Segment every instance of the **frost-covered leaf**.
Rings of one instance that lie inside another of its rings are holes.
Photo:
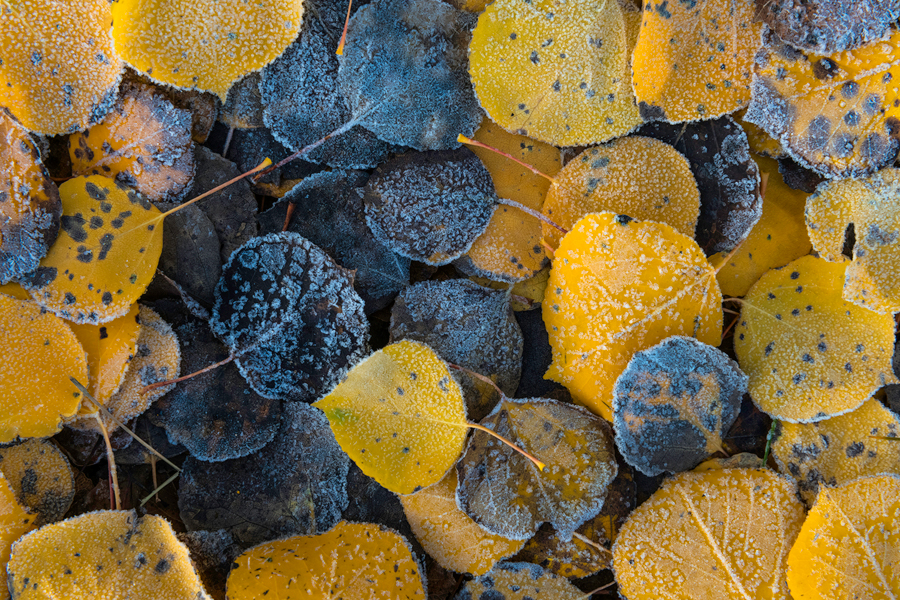
[[[339,264],[345,268],[354,271],[353,285],[366,304],[366,312],[371,313],[388,305],[397,293],[409,284],[410,259],[395,253],[374,237],[366,222],[363,199],[363,187],[369,178],[367,172],[336,170],[315,174],[302,180],[274,206],[259,217],[261,233],[265,234],[282,230],[289,203],[295,207],[287,230],[300,234],[321,248]]]
[[[900,169],[887,168],[863,179],[832,181],[820,185],[806,202],[806,225],[813,248],[827,261],[844,262],[842,253],[845,243],[845,231],[852,223],[855,233],[855,244],[853,248],[853,261],[847,267],[842,295],[845,300],[880,313],[891,314],[900,311],[900,222]]]
[[[42,306],[75,323],[103,323],[125,314],[143,293],[154,276],[162,246],[162,214],[143,196],[119,183],[102,176],[92,175],[73,178],[59,186],[63,209],[61,233],[36,271],[29,275],[24,284],[36,301]]]
[[[8,569],[8,582],[13,598],[20,600],[43,600],[49,598],[141,598],[147,600],[208,600],[192,563],[187,548],[177,539],[171,526],[164,518],[154,515],[139,516],[133,511],[95,511],[43,527],[18,540],[13,546]]]
[[[620,594],[629,600],[656,599],[658,590],[666,590],[666,598],[689,600],[701,598],[766,598],[786,600],[790,597],[785,580],[786,557],[804,519],[804,508],[796,496],[796,485],[789,479],[767,470],[735,468],[683,473],[665,481],[656,493],[632,512],[619,534],[613,550],[613,563]]]
[[[82,402],[82,395],[69,381],[70,376],[87,383],[88,370],[85,352],[74,333],[63,320],[30,301],[24,301],[0,294],[0,337],[4,342],[0,347],[0,430],[0,443],[12,442],[19,437],[47,437],[59,431],[63,422],[76,414]]]
[[[767,157],[753,156],[760,172],[767,175],[767,183],[762,205],[762,215],[740,247],[719,270],[717,278],[724,296],[743,297],[755,282],[768,270],[783,266],[793,260],[809,253],[811,246],[806,230],[804,214],[807,194],[786,185],[775,160]],[[719,265],[729,253],[723,252],[710,258],[711,263]]]
[[[439,150],[458,147],[457,135],[472,136],[481,119],[482,113],[474,96],[467,74],[468,64],[467,49],[475,17],[438,0],[376,0],[357,11],[351,19],[338,74],[340,85],[354,118],[384,141],[423,150]]]
[[[40,259],[44,257],[58,234],[62,209],[58,189],[45,167],[31,138],[4,111],[0,111],[0,186],[0,282],[6,282],[37,269]]]
[[[467,280],[449,280],[422,282],[406,288],[398,295],[391,312],[391,342],[407,339],[426,344],[445,360],[491,378],[504,393],[512,395],[518,386],[522,363],[523,341],[521,330],[516,322],[506,293],[487,289]],[[457,375],[465,396],[468,416],[472,419],[480,419],[491,410],[499,398],[497,392],[488,384],[462,372]]]
[[[252,239],[234,252],[225,266],[215,293],[216,301],[210,323],[212,330],[231,348],[240,371],[256,392],[265,397],[310,402],[334,386],[354,363],[364,355],[368,339],[368,324],[363,311],[363,301],[353,289],[350,273],[337,265],[320,249],[298,234],[284,231]]]
[[[741,127],[744,131],[747,137],[750,150],[757,155],[774,158],[781,158],[787,155],[779,141],[773,138],[764,130],[758,126],[745,120],[746,108],[731,115],[734,119]]]
[[[628,66],[629,47],[621,8],[617,2],[578,2],[562,3],[545,0],[534,3],[521,0],[497,0],[489,5],[479,17],[470,46],[470,76],[479,101],[491,119],[507,130],[559,146],[570,146],[603,142],[627,133],[641,123],[629,86],[631,78]]]
[[[115,26],[112,31],[116,50],[128,64],[155,80],[172,86],[213,92],[224,102],[232,84],[247,74],[260,69],[280,55],[297,36],[304,12],[303,0],[258,0],[252,4],[242,0],[121,0],[113,4],[112,10]]]
[[[339,521],[348,501],[346,483],[349,461],[336,442],[324,417],[304,403],[285,403],[281,425],[274,439],[255,453],[240,458],[216,462],[205,462],[190,456],[185,462],[179,485],[179,513],[189,530],[227,530],[241,546],[245,548],[278,537],[327,531]]]
[[[9,0],[0,5],[0,102],[26,129],[45,135],[73,133],[101,120],[114,103],[123,65],[114,49],[110,33],[112,16],[109,0],[74,0],[63,2],[53,2],[46,0]]]
[[[664,1],[644,3],[644,16],[632,62],[634,77],[633,88],[643,116],[649,120],[662,120],[672,123],[711,119],[736,111],[750,102],[753,58],[759,44],[762,24],[754,20],[755,9],[753,0],[709,0],[673,3]]]
[[[526,600],[538,598],[552,598],[556,600],[581,600],[586,596],[566,579],[548,572],[537,565],[523,562],[511,562],[500,564],[488,573],[467,582],[464,588],[456,595],[454,600],[468,600],[474,598],[496,600]]]
[[[254,168],[268,157],[275,164],[291,155],[291,151],[275,139],[267,127],[243,130],[234,130],[226,155],[227,159],[234,162],[240,172],[245,172]],[[258,173],[253,179],[252,191],[257,194],[280,198],[303,178],[321,170],[319,166],[301,159],[295,159],[261,177]],[[216,137],[219,144],[223,144],[227,136],[227,130],[219,130]]]
[[[490,570],[496,562],[512,555],[522,548],[524,541],[515,541],[490,533],[482,528],[458,507],[456,501],[457,473],[451,468],[441,481],[413,494],[400,496],[404,511],[416,537],[428,553],[433,558],[444,568],[458,572],[482,575]]]
[[[882,438],[900,436],[900,421],[896,415],[881,404],[877,399],[871,398],[854,411],[816,423],[806,424],[782,423],[779,435],[772,445],[772,452],[781,472],[791,476],[798,481],[800,493],[808,505],[812,505],[821,486],[826,485],[841,485],[862,476],[890,473],[900,474],[900,443]]]
[[[634,353],[649,348],[672,335],[690,335],[707,344],[716,345],[720,342],[722,323],[721,297],[714,271],[694,241],[665,224],[634,221],[627,217],[606,212],[589,215],[578,222],[562,240],[556,252],[542,309],[553,353],[553,362],[545,376],[566,386],[575,400],[612,422],[612,392],[615,381],[624,370]]]
[[[219,111],[218,120],[230,128],[239,129],[250,129],[263,127],[263,108],[260,88],[261,74],[253,72],[238,81],[229,89],[226,100]],[[309,8],[304,2],[304,10]]]
[[[227,592],[228,600],[253,600],[269,596],[287,600],[309,596],[342,598],[364,600],[424,600],[426,596],[420,568],[405,539],[394,531],[373,524],[342,522],[329,532],[313,536],[297,536],[260,545],[244,553],[237,558],[228,579]]]
[[[545,265],[547,260],[541,241],[541,223],[533,217],[513,207],[500,205],[494,213],[487,227],[457,264],[464,271],[495,280],[517,282],[531,277]],[[541,210],[550,184],[546,179],[494,152],[474,145],[471,150],[476,154],[490,174],[497,197],[513,200],[537,211]],[[548,175],[555,176],[562,166],[561,152],[556,148],[523,136],[509,133],[485,117],[474,136],[475,140],[508,153]]]
[[[824,487],[820,490],[816,504],[811,510],[787,559],[787,580],[793,597],[797,599],[837,600],[847,598],[889,599],[900,594],[900,572],[896,569],[900,558],[900,533],[896,527],[900,514],[900,476],[886,474],[881,476],[864,477],[836,488]]]
[[[900,2],[896,0],[821,0],[803,3],[792,0],[756,0],[756,17],[771,27],[781,39],[799,49],[823,54],[852,49],[883,38],[888,33],[890,26],[900,18]]]
[[[158,272],[169,278],[185,293],[196,300],[208,306],[214,304],[214,289],[221,275],[222,265],[219,240],[213,222],[200,207],[201,202],[187,207],[166,217],[163,235],[163,247],[158,266]],[[173,204],[158,204],[162,211],[174,208]]]
[[[780,40],[769,30],[764,36],[764,46],[758,55],[754,67],[753,97],[744,120],[759,126],[780,142],[792,157],[804,166],[828,177],[861,177],[893,162],[900,147],[900,109],[893,103],[900,98],[900,30],[892,29],[889,37],[855,49],[827,55],[807,54]]]
[[[11,545],[24,534],[34,528],[36,516],[32,514],[17,501],[15,492],[1,472],[0,474],[0,565],[5,571],[10,555]],[[9,599],[9,590],[5,587],[0,587],[0,599],[5,600]]]
[[[892,316],[879,314],[842,300],[841,291],[849,262],[831,263],[821,258],[805,256],[779,269],[769,271],[751,288],[743,301],[740,319],[735,330],[735,352],[742,370],[750,377],[749,390],[751,397],[760,409],[777,419],[790,422],[814,422],[845,413],[858,407],[883,385],[898,382],[892,371],[891,361],[894,347],[894,322]]]
[[[616,140],[604,146],[589,148],[574,158],[555,176],[544,203],[543,212],[555,223],[566,229],[571,229],[576,222],[587,214],[604,211],[610,211],[637,219],[665,223],[689,237],[693,237],[700,208],[700,195],[688,161],[670,145],[647,137],[631,136]],[[553,247],[557,246],[564,233],[544,222],[543,237]]]
[[[490,176],[478,157],[466,149],[462,148],[454,151],[441,151],[404,154],[380,166],[374,173],[365,188],[365,209],[368,224],[377,239],[402,256],[435,265],[447,264],[467,251],[477,237],[483,233],[491,218],[497,202]]]
[[[577,528],[600,512],[609,486],[617,472],[611,429],[607,423],[584,409],[554,400],[536,398],[517,400],[504,398],[480,424],[509,439],[547,465],[540,471],[530,460],[485,432],[475,431],[456,469],[459,479],[456,496],[459,507],[487,531],[512,539],[524,540],[531,537],[544,522],[551,523],[562,538],[569,539]]]
[[[742,397],[747,389],[747,377],[726,354],[693,338],[673,336],[650,348],[635,354],[615,383],[613,405],[616,445],[627,462],[650,477],[665,472],[674,473],[690,469],[717,451],[723,451],[723,437],[736,419],[740,410]]]
[[[68,460],[53,442],[46,440],[30,439],[18,444],[0,448],[0,470],[14,492],[19,503],[35,514],[33,522],[36,527],[61,519],[71,505],[75,490],[72,470]]]
[[[342,382],[314,405],[324,412],[339,444],[364,472],[395,493],[408,494],[438,482],[460,456],[467,433],[465,406],[462,391],[446,365],[432,349],[422,343],[406,340],[386,346],[356,365]]]
[[[696,241],[707,254],[730,251],[745,239],[762,214],[762,199],[759,192],[759,171],[751,156],[747,137],[739,125],[728,115],[714,120],[678,125],[652,123],[640,128],[639,133],[671,144],[688,159],[700,192],[700,214],[696,230]]]

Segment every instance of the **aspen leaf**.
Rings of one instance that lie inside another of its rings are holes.
[[[628,44],[622,10],[617,2],[576,2],[562,3],[545,0],[533,3],[522,0],[499,0],[489,4],[480,16],[472,36],[469,72],[475,92],[486,113],[504,129],[557,146],[570,146],[603,142],[628,133],[640,123],[632,95],[622,87],[631,78],[628,69]]]
[[[76,598],[95,597],[142,598],[148,600],[208,600],[187,549],[176,537],[171,525],[164,518],[154,515],[139,516],[133,511],[95,511],[43,527],[18,540],[13,546],[8,569],[9,589],[16,600],[42,600],[48,598]]]
[[[4,2],[0,8],[0,102],[26,129],[42,135],[66,134],[85,129],[102,118],[114,104],[123,64],[114,50],[110,34],[112,15],[109,0],[76,0],[61,2],[46,0],[17,0]]]
[[[686,472],[667,480],[651,497],[632,512],[622,529],[613,548],[613,563],[620,594],[629,600],[657,599],[657,590],[665,590],[669,599],[724,598],[751,598],[788,600],[790,596],[785,580],[785,564],[788,552],[803,523],[805,509],[796,497],[796,485],[788,478],[764,469],[720,468],[705,472]]]
[[[800,494],[808,505],[812,505],[820,488],[826,485],[842,485],[859,477],[884,473],[900,473],[900,443],[882,438],[900,436],[900,421],[896,415],[886,408],[877,399],[871,398],[858,408],[846,414],[810,424],[781,423],[779,435],[772,445],[772,452],[780,471],[798,481]]]
[[[753,98],[744,119],[759,126],[780,142],[790,155],[802,165],[828,177],[862,177],[894,161],[900,146],[900,110],[895,106],[900,78],[900,31],[892,29],[890,36],[857,49],[827,55],[809,54],[796,50],[769,32],[764,37],[764,46],[757,57],[754,67]]]
[[[787,579],[793,598],[800,600],[814,599],[819,600],[853,598],[887,599],[896,597],[900,591],[900,575],[896,567],[900,558],[900,533],[895,526],[900,516],[900,477],[891,474],[861,478],[837,487],[824,487],[820,489],[816,503],[804,523],[787,559]]]
[[[769,271],[752,287],[744,299],[739,322],[735,330],[735,352],[742,370],[749,376],[749,393],[759,409],[779,420],[798,423],[819,421],[854,410],[882,386],[898,382],[892,371],[891,362],[894,346],[894,322],[891,316],[878,314],[843,300],[841,290],[849,262],[831,263],[821,258],[805,256],[779,269]]]
[[[75,323],[103,323],[125,314],[144,291],[154,276],[162,248],[162,224],[160,211],[138,193],[108,178],[96,175],[71,179],[59,186],[63,204],[62,231],[37,270],[24,282],[33,298],[42,306]]]
[[[35,270],[57,236],[62,208],[58,191],[41,159],[31,137],[4,112],[0,110],[0,192],[0,282],[4,283]]]
[[[523,562],[500,563],[490,572],[467,582],[465,586],[455,600],[466,600],[472,598],[496,600],[526,600],[538,598],[552,598],[556,600],[582,600],[586,595],[566,579],[548,572],[537,565]]]
[[[514,554],[523,547],[526,541],[515,541],[486,531],[461,510],[456,504],[457,473],[451,468],[440,482],[413,494],[400,496],[405,515],[417,539],[431,556],[444,568],[458,572],[482,575],[490,570],[496,562]]]
[[[688,160],[670,145],[651,138],[630,135],[599,147],[589,148],[574,158],[555,176],[544,203],[543,212],[558,225],[568,230],[580,219],[589,213],[610,211],[637,219],[665,223],[689,237],[693,237],[699,213],[700,194]],[[544,222],[543,227],[544,239],[553,247],[557,246],[564,233]]]
[[[421,343],[405,340],[389,345],[374,353],[351,369],[346,378],[327,395],[313,405],[325,413],[338,442],[360,469],[388,489],[399,494],[409,494],[440,481],[461,454],[468,430],[462,390],[445,364],[432,349]]]
[[[717,277],[722,293],[728,296],[740,297],[746,295],[752,285],[769,269],[781,267],[795,259],[808,254],[812,246],[806,231],[804,213],[807,195],[786,185],[775,160],[767,157],[753,156],[760,171],[768,176],[765,194],[762,203],[762,215],[739,248],[719,270]],[[729,254],[722,251],[709,259],[717,266]]]
[[[0,414],[0,443],[8,443],[19,437],[47,437],[59,431],[63,422],[73,417],[79,409],[82,399],[81,394],[70,383],[69,376],[87,382],[88,372],[85,353],[76,336],[63,320],[30,301],[22,301],[0,294],[0,337],[5,341],[0,347],[0,396],[2,403]]]
[[[154,202],[179,200],[188,189],[194,174],[194,166],[191,133],[191,113],[176,107],[152,86],[132,83],[125,85],[114,107],[103,121],[85,131],[71,135],[68,140],[69,151],[73,172],[80,175],[100,175],[111,178],[135,190]]]
[[[544,522],[550,522],[563,539],[569,539],[577,528],[601,511],[608,489],[617,472],[611,430],[607,422],[584,409],[554,400],[534,398],[515,400],[503,398],[480,424],[511,440],[547,465],[540,471],[530,460],[481,430],[474,432],[463,456],[456,468],[459,480],[456,495],[459,507],[470,517],[489,532],[512,539],[525,540],[531,537]]]
[[[850,224],[854,225],[855,239],[852,262],[847,266],[842,296],[846,300],[880,313],[890,314],[900,311],[900,213],[900,169],[886,168],[864,179],[832,181],[821,184],[806,202],[806,224],[813,247],[823,258],[835,262],[843,262],[842,250],[845,242],[845,231]]]
[[[695,241],[664,224],[634,221],[627,217],[605,212],[586,216],[563,238],[555,255],[542,310],[553,353],[553,362],[545,377],[566,385],[575,400],[608,420],[612,420],[612,391],[615,382],[635,352],[648,348],[672,335],[690,335],[707,344],[715,345],[720,342],[722,322],[721,297],[714,271]]]
[[[747,136],[750,150],[755,154],[776,159],[787,156],[779,141],[773,138],[764,130],[758,126],[745,120],[746,109],[742,109],[733,115],[734,120],[741,126]]]
[[[14,492],[19,503],[35,514],[33,521],[36,528],[61,519],[69,509],[73,499],[75,490],[73,472],[68,460],[52,441],[39,439],[30,439],[18,444],[0,448],[0,470]]]
[[[409,600],[426,598],[420,568],[405,539],[393,530],[375,524],[341,522],[328,532],[313,536],[296,536],[259,545],[241,554],[235,561],[227,581],[227,600],[254,600],[268,595],[285,600],[291,600],[313,596],[368,600]]]
[[[643,20],[632,60],[634,92],[644,118],[675,123],[715,118],[738,110],[750,102],[752,65],[759,42],[762,25],[754,20],[754,0],[739,0],[732,2],[712,0],[700,2],[662,2],[645,4]]]
[[[15,493],[4,475],[0,472],[0,565],[5,571],[10,555],[11,545],[24,534],[34,528],[35,516],[17,502]],[[10,597],[8,588],[0,585],[0,599],[6,600]]]
[[[252,129],[263,127],[263,107],[260,89],[261,73],[250,73],[232,85],[228,92],[226,100],[222,106],[217,117],[220,122],[233,129]]]
[[[247,74],[260,69],[280,55],[297,36],[304,12],[302,0],[260,0],[251,4],[240,0],[124,0],[113,4],[112,11],[115,24],[113,34],[116,50],[127,63],[154,80],[180,88],[188,88],[213,92],[224,102],[232,84]]]
[[[741,399],[747,388],[747,377],[723,352],[689,337],[673,336],[646,350],[636,353],[615,383],[613,407],[616,444],[626,461],[646,475],[654,476],[664,472],[673,473],[690,469],[717,451],[723,451],[722,439],[740,413]]]

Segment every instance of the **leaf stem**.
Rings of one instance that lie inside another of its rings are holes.
[[[531,454],[515,445],[514,443],[503,436],[482,425],[470,422],[466,422],[466,426],[470,428],[482,431],[494,437],[514,450],[526,457],[536,465],[540,471],[543,471],[546,465]]]
[[[510,154],[476,140],[466,137],[461,134],[457,136],[457,141],[464,144],[482,148],[490,151],[509,159],[535,174],[546,179],[552,183],[556,181],[554,178],[542,172],[536,168],[521,160],[516,158]]]
[[[116,465],[113,450],[107,428],[101,417],[99,412],[93,415],[99,425],[101,434],[106,446],[108,469],[112,494],[111,502],[113,505],[113,510],[121,510],[120,490],[118,482]]]
[[[516,208],[545,223],[555,228],[565,234],[566,234],[570,231],[559,225],[542,213],[526,206],[516,201],[502,198],[498,199],[500,204],[510,206]]]
[[[354,118],[325,136],[295,152],[277,163],[267,168],[252,179],[254,183],[258,182],[260,178],[294,160],[310,152],[323,144],[330,139],[344,133],[358,124],[360,118]]]
[[[270,166],[271,162],[267,157],[262,163],[253,169],[231,179],[199,195],[192,199],[169,210],[156,217],[156,220],[161,220],[168,216],[185,208],[235,183]]]
[[[204,373],[213,370],[234,360],[236,356],[232,354],[225,359],[194,372],[174,379],[158,382],[148,385],[141,389],[140,393],[144,394],[157,388],[175,384],[187,380]]]
[[[181,472],[176,472],[150,493],[149,495],[142,499],[139,506],[142,507],[155,495],[156,495],[163,489],[168,485],[178,478]]]
[[[352,4],[352,0],[348,1],[348,5],[343,31],[338,46],[335,53],[339,56],[343,55],[344,48],[349,24],[349,20],[351,15]]]
[[[577,539],[593,547],[602,552],[612,555],[612,552],[608,549],[590,539],[583,535],[577,532],[573,532],[572,536]]]

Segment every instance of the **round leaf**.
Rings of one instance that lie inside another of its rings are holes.
[[[20,444],[0,448],[0,470],[14,491],[20,504],[35,513],[34,526],[40,526],[61,519],[70,508],[74,495],[75,487],[72,469],[65,456],[51,440],[30,439]]]

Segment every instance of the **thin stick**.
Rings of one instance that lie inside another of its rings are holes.
[[[733,297],[726,297],[728,298],[723,298],[723,302],[735,302],[741,304],[745,303],[743,302],[745,301],[741,298]]]
[[[343,55],[344,48],[349,24],[349,20],[351,15],[352,4],[352,0],[348,1],[348,7],[346,15],[345,22],[342,35],[338,46],[336,50],[336,55],[341,56]]]
[[[536,168],[521,160],[516,158],[510,154],[473,139],[466,137],[461,134],[457,136],[457,141],[464,144],[479,147],[485,149],[500,155],[516,163],[530,171],[534,174],[550,181],[551,183],[555,181],[554,178],[542,172]]]
[[[227,157],[228,150],[229,150],[235,128],[233,126],[229,128],[221,154],[222,157]]]
[[[567,234],[569,231],[556,223],[542,213],[526,206],[516,201],[507,199],[500,198],[498,203],[516,208],[553,227],[565,234]]]
[[[600,551],[611,555],[612,553],[610,550],[604,547],[583,535],[577,532],[573,532],[573,537],[580,540],[585,543],[595,548]]]
[[[738,315],[741,314],[737,311],[732,310],[724,308],[723,307],[723,312],[730,314]]]
[[[282,229],[283,232],[288,230],[292,216],[295,210],[295,206],[296,206],[294,202],[289,202],[287,207],[286,214]]]
[[[233,178],[226,182],[217,186],[212,189],[197,196],[189,201],[175,207],[156,217],[156,220],[160,220],[193,204],[200,200],[205,198],[245,178],[265,169],[271,165],[271,161],[267,158],[259,165],[253,169]]]
[[[589,592],[588,591],[584,597],[584,600],[589,599],[593,595],[604,591],[613,586],[617,582],[612,581]]]
[[[213,370],[230,362],[236,357],[233,353],[225,359],[214,364],[210,365],[192,373],[173,379],[154,383],[144,387],[139,393],[144,394],[157,388],[175,384],[187,380],[204,373]]]
[[[120,492],[118,483],[116,463],[115,462],[114,453],[106,426],[98,412],[93,415],[99,425],[101,433],[106,446],[108,465],[108,470],[110,477],[110,484],[112,489],[111,502],[113,505],[113,510],[121,510]]]
[[[541,239],[541,244],[545,251],[548,257],[552,260],[555,256],[555,249],[550,246],[545,240]]]
[[[139,506],[142,507],[156,494],[158,502],[158,493],[168,485],[174,481],[181,474],[178,472],[176,472],[155,489],[146,497],[142,499]]]
[[[723,331],[721,340],[722,339],[723,341],[726,337],[728,333],[732,328],[738,321],[740,318],[740,316],[736,316],[731,322],[725,330]]]
[[[158,460],[154,455],[150,455],[150,459],[152,479],[153,484],[156,489],[158,486],[158,477],[156,465]],[[156,499],[158,503],[159,498],[157,494]]]

